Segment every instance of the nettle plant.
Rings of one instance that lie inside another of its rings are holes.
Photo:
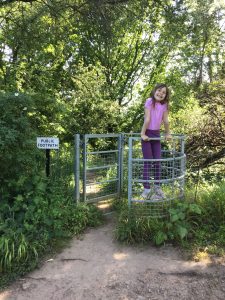
[[[154,238],[156,245],[159,245],[163,243],[168,240],[171,241],[172,240],[179,242],[188,237],[188,236],[192,236],[199,223],[198,217],[201,213],[200,207],[194,203],[190,203],[183,202],[177,203],[175,207],[169,209],[169,218],[163,221],[164,225],[161,230],[157,232]]]

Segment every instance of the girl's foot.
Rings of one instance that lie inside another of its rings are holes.
[[[165,194],[164,193],[160,187],[156,186],[154,189],[154,193],[151,198],[152,201],[156,201],[161,200],[166,198]]]
[[[144,189],[144,190],[141,195],[141,198],[146,199],[148,199],[150,195],[150,189]]]

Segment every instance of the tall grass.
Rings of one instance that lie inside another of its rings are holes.
[[[211,185],[199,185],[197,195],[192,187],[187,188],[185,200],[174,202],[173,206],[168,208],[168,217],[162,218],[153,218],[146,214],[148,205],[139,204],[142,210],[128,209],[128,205],[116,205],[118,211],[118,215],[115,233],[116,240],[130,244],[137,243],[145,243],[150,241],[155,244],[158,245],[168,242],[183,246],[187,245],[191,248],[201,247],[215,253],[222,253],[225,246],[225,182],[222,181],[217,184]]]

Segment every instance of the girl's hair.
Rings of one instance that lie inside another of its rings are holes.
[[[156,90],[160,88],[164,88],[165,86],[166,90],[166,95],[164,100],[159,103],[163,104],[167,103],[167,109],[169,109],[169,99],[170,93],[169,89],[166,84],[162,83],[157,83],[159,84],[156,84],[153,90],[152,90],[150,95],[152,99],[153,105],[154,108],[155,106],[156,101],[154,97]]]

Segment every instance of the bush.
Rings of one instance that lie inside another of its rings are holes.
[[[36,129],[33,124],[31,117],[34,109],[33,99],[25,95],[4,94],[0,94],[0,163],[1,167],[0,180],[0,198],[8,198],[9,200],[15,197],[17,192],[16,190],[19,182],[24,180],[24,177],[28,177],[37,173],[38,167],[38,162],[41,158],[42,153],[36,148]]]
[[[72,237],[75,234],[79,234],[88,226],[96,226],[102,223],[102,214],[94,205],[78,204],[76,205],[71,197],[66,197],[66,192],[63,188],[63,182],[60,181],[52,183],[37,176],[35,178],[31,178],[24,181],[25,186],[31,181],[30,190],[23,191],[15,197],[13,202],[9,204],[5,200],[0,207],[0,258],[0,286],[19,275],[23,274],[35,267],[42,256],[51,250],[51,245],[58,241]]]
[[[145,243],[149,241],[153,241],[156,245],[160,245],[167,241],[171,242],[172,241],[180,242],[190,234],[198,224],[196,216],[202,213],[198,205],[191,203],[176,203],[173,208],[168,208],[168,218],[158,218],[145,215],[148,208],[148,205],[141,204],[137,206],[130,210],[126,209],[121,211],[118,220],[117,227],[115,233],[117,240],[128,243],[138,243],[140,242]]]
[[[39,124],[44,129],[42,124],[43,118],[38,113],[36,107],[35,99],[23,94],[0,94],[0,163],[1,167],[0,180],[0,198],[1,202],[0,211],[0,286],[2,286],[15,277],[32,269],[36,266],[42,255],[50,250],[50,246],[58,240],[64,239],[81,232],[88,226],[94,226],[101,223],[101,213],[94,207],[90,205],[76,205],[72,196],[70,182],[68,179],[71,173],[61,178],[55,174],[47,179],[44,172],[45,159],[44,152],[36,148],[36,140]],[[60,158],[64,168],[65,166],[65,160]],[[43,130],[42,134],[46,132]]]

